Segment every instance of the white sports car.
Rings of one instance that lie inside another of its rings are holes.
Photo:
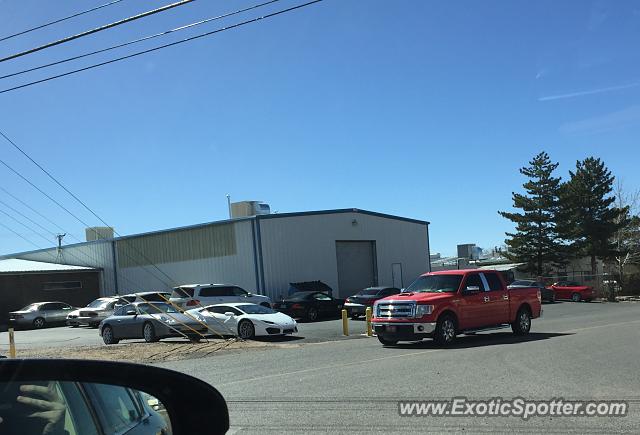
[[[209,327],[221,335],[236,335],[241,338],[248,339],[259,336],[287,335],[298,331],[296,321],[288,315],[260,305],[249,303],[228,303],[211,305],[187,311],[200,313],[206,320]]]

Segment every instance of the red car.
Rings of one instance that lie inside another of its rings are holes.
[[[589,286],[581,285],[579,283],[572,281],[560,281],[549,287],[554,290],[556,299],[561,299],[570,300],[574,302],[578,302],[582,300],[589,302],[595,297],[595,292],[593,288]]]

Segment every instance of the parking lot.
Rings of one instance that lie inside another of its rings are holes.
[[[581,433],[637,433],[640,429],[640,402],[636,399],[640,384],[637,372],[640,367],[639,329],[640,325],[640,303],[582,303],[558,302],[544,305],[544,316],[534,321],[531,333],[523,337],[514,336],[509,330],[460,336],[452,347],[442,348],[429,341],[384,347],[375,339],[363,336],[366,322],[349,320],[351,336],[343,338],[339,319],[299,324],[299,333],[292,337],[247,341],[244,346],[224,346],[222,340],[193,344],[186,340],[168,339],[151,345],[137,339],[113,346],[104,346],[95,329],[61,327],[16,332],[18,356],[56,348],[60,357],[75,350],[89,356],[92,349],[105,352],[117,359],[132,359],[131,354],[171,355],[167,357],[132,360],[156,364],[195,376],[217,387],[229,402],[233,433],[304,432],[311,428],[339,433],[366,431],[373,427],[389,433],[403,431],[481,430],[490,433],[520,432]],[[477,418],[399,417],[397,401],[442,399],[462,396],[474,398],[508,397],[584,399],[588,398],[629,400],[630,414],[624,418],[540,417],[524,421],[518,418]],[[1,350],[6,354],[7,332],[0,334]]]
[[[441,349],[431,341],[384,348],[375,339],[307,343],[303,352],[295,348],[272,349],[264,348],[257,352],[219,354],[208,358],[168,362],[159,365],[196,376],[217,387],[229,402],[233,433],[305,433],[312,429],[323,432],[342,433],[381,431],[387,433],[462,431],[473,433],[638,433],[640,429],[640,403],[637,399],[640,388],[640,379],[637,374],[640,367],[640,303],[576,303],[564,302],[545,306],[544,318],[534,320],[531,335],[517,338],[509,330],[460,337],[452,347]],[[628,400],[631,406],[627,417],[590,418],[582,417],[535,417],[526,421],[519,418],[489,417],[399,417],[397,401],[447,399],[461,396],[474,398],[523,397],[539,400],[560,397],[577,400],[590,398]]]
[[[96,328],[88,328],[84,327],[72,328],[64,326],[32,330],[15,330],[15,339],[18,352],[56,349],[62,352],[79,347],[85,349],[105,346]],[[298,344],[347,339],[362,338],[366,330],[366,324],[364,320],[349,320],[350,330],[350,337],[345,337],[342,333],[342,322],[339,318],[310,323],[302,322],[298,323],[299,333],[291,336],[277,337],[269,337],[255,340],[256,345],[262,344],[266,346],[273,344],[298,343]],[[8,332],[0,332],[0,353],[6,354],[8,350]],[[112,346],[116,348],[129,344],[149,345],[142,339],[136,340],[123,340],[122,344]],[[183,344],[190,343],[185,339],[174,338],[164,340],[160,343]],[[211,342],[221,342],[222,340],[214,338]]]

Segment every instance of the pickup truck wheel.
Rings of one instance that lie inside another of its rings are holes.
[[[386,346],[392,346],[397,344],[399,342],[396,340],[392,340],[386,339],[379,335],[377,337],[380,343]]]
[[[529,333],[531,325],[531,316],[529,312],[526,308],[521,308],[518,312],[514,323],[512,323],[512,329],[515,335],[524,335]]]
[[[580,302],[581,298],[581,295],[578,293],[573,293],[571,297],[571,300],[574,302]]]
[[[447,345],[453,342],[456,336],[456,326],[455,321],[453,317],[449,315],[446,315],[439,318],[437,322],[436,328],[434,334],[434,339],[437,344],[442,345]]]

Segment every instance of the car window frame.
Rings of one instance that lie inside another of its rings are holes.
[[[135,398],[131,393],[131,389],[123,386],[104,384],[108,387],[118,387],[125,391],[127,395],[133,404],[138,414],[139,418],[133,421],[129,422],[129,425],[116,431],[112,428],[109,421],[107,421],[108,417],[105,416],[105,404],[103,399],[104,395],[95,390],[97,385],[103,385],[101,384],[85,384],[84,386],[87,397],[95,412],[103,433],[109,433],[124,434],[128,433],[133,429],[143,423],[146,417],[146,412],[141,412],[139,404]]]
[[[462,286],[462,292],[465,293],[467,288],[469,285],[469,280],[472,278],[476,278],[478,279],[480,292],[484,292],[489,291],[485,288],[483,280],[481,277],[481,273],[479,272],[473,272],[468,274],[467,275],[464,280],[464,284]],[[471,284],[474,285],[476,284]]]

